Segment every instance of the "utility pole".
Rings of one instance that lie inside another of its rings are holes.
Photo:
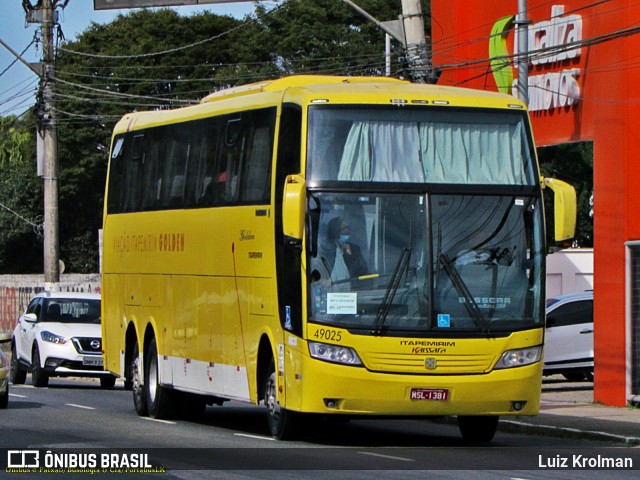
[[[55,104],[55,59],[54,32],[56,21],[56,8],[58,0],[43,0],[40,7],[42,12],[41,27],[43,47],[41,84],[41,100],[37,107],[38,127],[43,134],[44,186],[44,272],[45,289],[57,290],[60,279],[59,255],[58,184],[58,146]]]
[[[424,22],[423,18],[421,0],[402,0],[402,13],[398,21],[389,21],[383,22],[379,21],[351,0],[341,0],[387,33],[386,34],[401,43],[405,49],[410,78],[417,83],[436,83],[438,76],[432,65],[430,47],[426,41]],[[388,45],[385,51],[389,51]]]
[[[409,66],[410,75],[413,81],[417,83],[434,83],[437,79],[433,71],[431,59],[431,53],[426,41],[421,2],[420,0],[402,0],[402,20],[405,34],[407,62]]]

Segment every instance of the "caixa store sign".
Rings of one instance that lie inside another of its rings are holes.
[[[533,72],[545,70],[528,76],[529,110],[535,112],[570,107],[578,103],[580,99],[580,69],[576,66],[582,52],[583,24],[581,15],[575,14],[565,15],[565,5],[554,5],[551,9],[551,19],[531,24],[528,28],[528,57]],[[492,31],[489,50],[490,51],[492,70],[499,90],[517,96],[517,79],[514,78],[512,58],[518,59],[518,40],[517,29],[513,43],[513,56],[509,54],[507,37],[514,28],[514,16],[502,18],[495,23]]]

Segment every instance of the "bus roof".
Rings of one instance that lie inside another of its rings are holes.
[[[252,94],[261,92],[283,90],[294,87],[300,87],[318,85],[329,85],[359,83],[401,83],[408,84],[409,82],[389,77],[360,77],[317,75],[292,75],[276,79],[239,86],[221,90],[204,97],[200,103],[206,103],[214,101],[218,99]]]
[[[427,95],[430,100],[455,103],[463,102],[470,105],[469,101],[472,97],[479,104],[475,106],[507,107],[506,100],[513,108],[524,108],[525,104],[513,96],[500,93],[459,87],[412,83],[406,80],[388,77],[356,76],[304,75],[293,75],[273,80],[269,80],[222,90],[213,93],[203,98],[200,103],[209,103],[219,100],[265,92],[281,91],[295,89],[307,90],[317,95],[323,92],[332,96],[343,89],[350,96],[355,92],[367,93],[367,88],[371,88],[373,94],[380,94],[381,88],[387,94]],[[336,85],[342,85],[341,89],[336,89]]]
[[[525,103],[510,95],[466,88],[412,83],[408,81],[387,77],[359,77],[319,75],[293,75],[285,77],[221,90],[204,97],[199,104],[173,110],[136,112],[125,115],[116,126],[115,131],[119,132],[133,130],[147,126],[160,125],[210,115],[217,107],[218,102],[225,104],[225,108],[233,108],[233,99],[243,99],[241,103],[245,109],[252,95],[265,94],[271,98],[270,102],[279,101],[293,101],[302,104],[320,103],[339,104],[374,104],[421,105],[471,107],[526,109]],[[266,101],[266,97],[258,101],[256,96],[256,105]]]

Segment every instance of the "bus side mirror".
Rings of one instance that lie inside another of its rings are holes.
[[[300,175],[290,175],[286,177],[284,190],[283,203],[283,232],[285,236],[300,241],[303,239],[306,198],[306,186],[304,178]]]
[[[554,193],[554,222],[555,226],[554,237],[556,242],[572,239],[575,235],[577,206],[576,193],[574,187],[563,181],[553,178],[541,177],[542,188],[550,188]]]

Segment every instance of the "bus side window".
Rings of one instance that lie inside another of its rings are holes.
[[[246,125],[242,117],[235,116],[226,120],[224,135],[224,143],[221,149],[219,159],[219,171],[217,177],[220,184],[218,188],[224,192],[221,201],[222,204],[229,204],[236,203],[238,199],[238,178],[241,171],[242,163],[242,156],[244,148],[246,131],[245,131]]]
[[[252,112],[254,128],[250,129],[251,141],[247,143],[243,172],[241,178],[241,200],[246,203],[269,203],[271,181],[271,165],[273,157],[273,138],[275,129],[276,109],[271,109]]]
[[[109,181],[107,195],[107,208],[109,213],[118,213],[122,211],[123,199],[123,181],[125,174],[124,170],[125,166],[125,152],[128,146],[128,138],[123,134],[115,138],[114,145],[111,155],[110,164]]]
[[[132,212],[139,210],[141,199],[141,179],[143,171],[145,140],[144,134],[137,134],[133,136],[133,141],[130,153],[126,158],[124,166],[124,174],[122,186],[123,194],[123,211]]]

